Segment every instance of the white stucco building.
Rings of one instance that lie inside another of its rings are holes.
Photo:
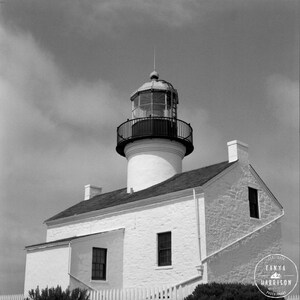
[[[64,288],[77,286],[95,289],[142,287],[157,285],[175,285],[181,282],[195,279],[199,284],[214,281],[253,282],[253,274],[256,263],[265,256],[272,253],[280,253],[281,229],[280,219],[283,215],[283,208],[250,164],[247,145],[238,141],[232,141],[227,144],[228,160],[204,167],[186,172],[182,172],[182,159],[193,152],[192,127],[185,122],[177,119],[178,93],[170,83],[160,79],[157,73],[153,72],[150,77],[150,81],[146,83],[131,96],[132,108],[132,119],[121,124],[118,128],[117,152],[128,160],[127,187],[103,194],[100,188],[87,185],[84,200],[45,221],[47,228],[46,242],[26,247],[27,252],[25,282],[25,295],[31,288],[61,285]]]

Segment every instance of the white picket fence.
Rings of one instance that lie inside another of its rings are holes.
[[[124,289],[120,290],[114,289],[116,290],[111,290],[95,291],[91,292],[90,296],[90,300],[146,300],[159,299],[180,300],[184,299],[184,297],[188,296],[192,292],[187,289],[183,288],[169,287],[160,287],[162,288],[157,287],[157,288]],[[0,295],[0,300],[24,300],[24,294],[19,294],[17,295]],[[300,300],[300,295],[292,295],[285,298],[287,300]]]
[[[90,300],[156,300],[161,299],[161,300],[165,299],[174,300],[182,300],[193,292],[194,287],[190,285],[182,286],[177,287],[172,286],[168,287],[141,288],[116,289],[105,290],[97,291],[92,291],[90,295]]]
[[[300,300],[300,295],[292,295],[285,298],[288,300]]]
[[[142,288],[122,289],[123,290],[114,289],[98,291],[92,291],[90,295],[90,300],[153,300],[163,299],[176,300],[183,300],[195,290],[190,288],[192,286],[188,286],[182,287],[180,286],[179,288],[173,287]],[[300,300],[300,295],[292,295],[285,298],[287,300]]]
[[[18,294],[16,295],[0,295],[0,300],[22,300],[24,299],[24,295],[22,294]]]
[[[96,291],[94,290],[90,292],[90,300],[159,300],[167,299],[170,300],[182,300],[193,292],[195,286],[191,285],[187,285],[183,286],[181,285],[179,286],[162,287],[146,288],[139,288],[117,289],[111,289]],[[25,296],[21,295],[9,295],[1,296],[0,294],[0,300],[23,300]]]

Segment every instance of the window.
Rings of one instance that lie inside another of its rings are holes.
[[[158,243],[158,266],[168,266],[172,264],[171,253],[171,232],[166,232],[164,233],[159,233],[157,237]]]
[[[107,253],[107,249],[101,248],[93,248],[92,259],[92,280],[106,280],[106,269]]]
[[[248,193],[249,203],[250,213],[250,217],[255,218],[259,218],[258,198],[258,193],[257,189],[256,189],[249,187],[248,188]]]

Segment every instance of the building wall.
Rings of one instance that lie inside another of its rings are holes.
[[[264,257],[270,254],[280,253],[281,249],[281,225],[278,221],[269,225],[260,231],[246,238],[237,244],[212,257],[208,261],[208,282],[227,282],[254,283],[254,273],[256,264]]]
[[[26,296],[29,290],[35,289],[38,285],[40,289],[47,287],[55,287],[59,285],[64,289],[68,288],[69,282],[68,270],[69,256],[69,249],[68,245],[64,245],[64,246],[49,248],[50,249],[27,251],[26,262],[25,279],[24,288],[24,295]]]
[[[100,289],[104,286],[107,288],[112,288],[118,286],[122,286],[123,276],[123,244],[124,230],[118,230],[106,233],[72,241],[71,247],[72,251],[71,258],[71,267],[70,271],[71,277],[71,287],[73,288],[77,287],[88,288],[75,279],[79,278],[84,283],[96,289]],[[107,270],[106,281],[96,280],[91,280],[91,273],[92,251],[92,247],[103,248],[107,248],[107,264],[109,267]]]
[[[200,264],[198,248],[198,236],[197,238],[195,203],[191,189],[191,196],[187,198],[172,202],[164,202],[148,207],[137,208],[134,210],[86,219],[80,222],[76,222],[49,228],[47,232],[47,241],[51,241],[77,235],[83,235],[125,227],[123,261],[124,261],[123,276],[123,287],[150,286],[169,284],[176,284],[199,274],[195,267]],[[157,233],[165,232],[172,231],[172,267],[157,267]]]
[[[281,208],[273,199],[266,189],[255,177],[250,170],[249,165],[238,163],[236,167],[218,179],[212,184],[205,188],[205,206],[207,241],[207,255],[219,250],[249,233],[261,227],[282,214]],[[248,186],[253,187],[258,189],[259,199],[259,211],[260,219],[250,217],[248,194]]]
[[[153,205],[86,219],[49,227],[47,231],[47,242],[77,235],[83,235],[112,230],[120,227],[125,228],[123,251],[123,282],[119,281],[113,284],[108,282],[102,284],[102,288],[115,287],[122,287],[151,286],[167,284],[176,284],[199,274],[195,266],[200,266],[196,212],[192,189],[191,196],[167,202],[163,202]],[[204,211],[200,212],[200,229],[202,258],[207,256],[238,240],[248,234],[262,227],[282,214],[281,208],[269,193],[267,189],[251,172],[247,164],[238,163],[236,166],[204,187],[205,202],[200,196],[199,205]],[[248,246],[251,251],[251,255],[245,251],[240,250],[233,254],[243,271],[254,264],[261,255],[259,246],[265,245],[263,253],[276,249],[280,253],[280,240],[281,232],[279,223],[274,232],[274,243],[268,248],[265,244],[257,245],[262,242],[258,239],[249,239]],[[172,231],[172,267],[157,267],[157,233]],[[203,281],[219,280],[218,269],[224,276],[219,278],[229,278],[227,272],[229,262],[225,260],[216,260],[205,268]],[[250,218],[248,196],[248,185],[258,189],[259,195],[260,219]],[[91,269],[91,261],[86,253],[85,260],[86,267]],[[245,275],[241,274],[234,278],[239,281],[245,280]],[[79,275],[88,279],[88,268],[85,274]],[[260,235],[262,231],[253,235]],[[205,222],[202,221],[205,215]],[[90,249],[93,244],[89,244]],[[112,267],[108,264],[108,269]]]

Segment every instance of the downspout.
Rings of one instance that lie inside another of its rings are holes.
[[[70,241],[69,244],[69,250],[68,265],[68,273],[70,276],[71,266],[71,258],[72,250],[71,245],[72,241]]]
[[[203,268],[202,266],[201,249],[201,242],[200,227],[200,223],[199,206],[199,201],[197,197],[196,196],[196,192],[194,188],[193,190],[193,197],[195,201],[195,211],[196,215],[197,231],[197,241],[199,257],[200,265],[196,267],[199,272],[202,272]]]

